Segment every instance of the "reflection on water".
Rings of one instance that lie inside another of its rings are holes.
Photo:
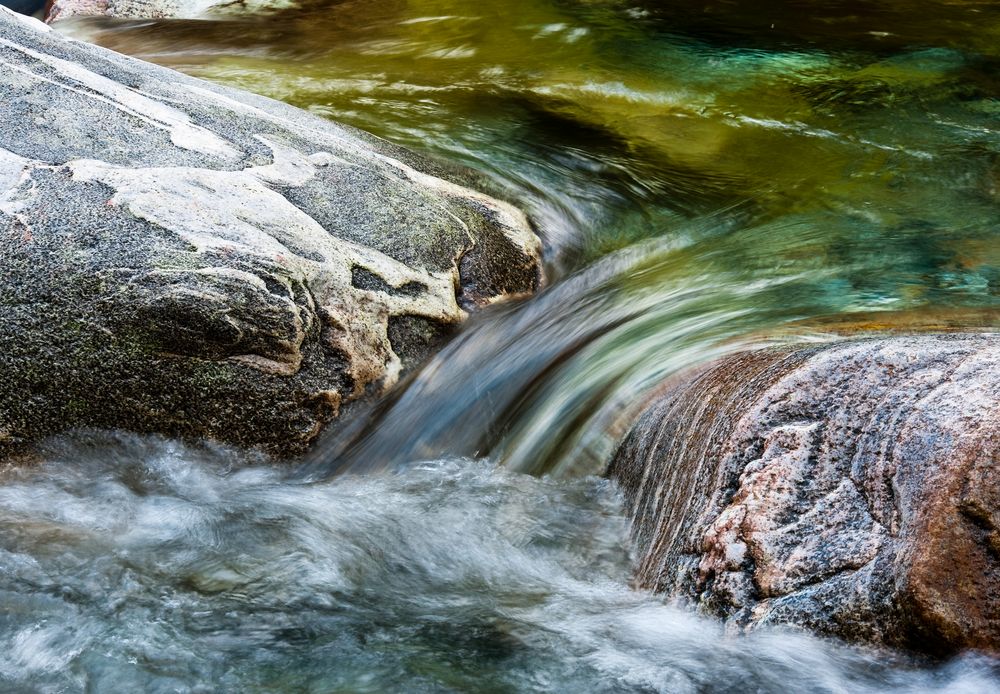
[[[963,259],[958,274],[998,260],[963,242],[993,232],[1000,198],[1000,80],[1000,5],[982,2],[928,2],[918,12],[902,1],[874,2],[663,3],[604,0],[486,0],[473,4],[456,0],[347,0],[332,3],[304,1],[301,9],[258,18],[136,23],[89,20],[56,25],[120,50],[290,102],[416,148],[464,161],[490,172],[537,215],[557,265],[571,268],[641,238],[666,233],[687,219],[729,208],[733,217],[756,223],[790,215],[821,228],[832,218],[869,254],[874,243],[918,234],[931,246],[938,237]],[[849,264],[854,258],[849,247],[829,263]]]
[[[593,477],[561,482],[514,473],[482,461],[454,460],[421,463],[393,476],[344,476],[323,484],[301,485],[286,481],[278,469],[253,466],[227,450],[195,449],[154,439],[92,437],[51,444],[40,467],[5,472],[0,494],[0,682],[5,691],[230,692],[745,692],[983,692],[1000,687],[1000,674],[991,660],[971,655],[931,668],[790,633],[767,632],[749,638],[724,635],[716,623],[664,605],[652,595],[629,590],[625,530],[616,493],[607,482]]]

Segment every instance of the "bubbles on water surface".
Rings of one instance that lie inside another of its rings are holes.
[[[626,523],[614,487],[599,478],[559,481],[513,473],[485,461],[457,459],[424,462],[398,474],[344,477],[307,485],[290,479],[286,469],[235,451],[125,435],[89,434],[50,443],[39,465],[5,469],[0,487],[0,589],[6,609],[0,614],[0,687],[45,691],[248,691],[259,692],[414,691],[773,691],[983,691],[1000,685],[990,661],[971,656],[928,670],[797,634],[773,632],[745,638],[728,635],[714,622],[665,605],[653,595],[629,590]]]

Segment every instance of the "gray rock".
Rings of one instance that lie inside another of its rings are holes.
[[[726,618],[733,627],[748,629],[777,624],[799,625],[826,635],[944,654],[960,648],[1000,649],[1000,335],[978,334],[875,339],[738,354],[677,378],[641,416],[622,445],[608,472],[623,488],[633,520],[633,534],[638,547],[637,583]]]
[[[159,19],[163,18],[192,19],[204,18],[211,15],[254,13],[278,10],[295,6],[294,0],[241,0],[237,2],[230,0],[50,0],[47,4],[45,20],[50,22],[74,17],[97,16],[136,19]],[[10,0],[21,2],[28,0]]]
[[[264,98],[216,86],[60,36],[41,23],[0,9],[0,262],[0,448],[11,447],[67,427],[98,426],[214,438],[288,454],[300,452],[345,402],[385,391],[476,307],[534,291],[540,282],[539,241],[518,209],[452,181],[473,176],[423,159],[373,137]]]

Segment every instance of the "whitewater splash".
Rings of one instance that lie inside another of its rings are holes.
[[[50,443],[41,465],[4,470],[0,494],[0,586],[5,606],[0,623],[0,687],[20,691],[266,691],[271,692],[494,691],[501,692],[904,691],[981,692],[1000,689],[995,662],[971,655],[931,668],[793,633],[768,632],[749,637],[726,635],[716,623],[665,605],[653,595],[630,590],[626,524],[615,487],[599,478],[559,481],[514,473],[484,461],[454,459],[421,463],[399,474],[340,477],[327,483],[301,484],[263,460],[222,448],[186,446],[162,439],[92,434]]]

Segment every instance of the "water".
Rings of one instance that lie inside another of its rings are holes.
[[[399,394],[321,450],[329,473],[352,463],[366,468],[403,464],[413,457],[488,454],[517,470],[572,474],[600,472],[621,430],[664,375],[761,338],[801,339],[834,322],[879,327],[996,326],[1000,280],[1000,5],[975,2],[929,2],[917,14],[905,3],[775,2],[756,4],[531,0],[468,2],[449,0],[306,2],[298,9],[260,17],[226,15],[209,22],[83,20],[61,25],[71,33],[214,80],[262,92],[429,153],[472,165],[491,174],[498,189],[530,211],[545,242],[553,289],[517,311],[482,317]]]
[[[348,425],[330,433],[305,465],[278,469],[248,453],[125,436],[89,435],[49,443],[37,465],[5,470],[0,490],[0,585],[8,608],[0,617],[0,688],[49,691],[1000,691],[996,661],[970,654],[936,665],[777,631],[742,637],[630,587],[626,526],[615,490],[597,478],[624,429],[666,375],[739,348],[778,341],[825,340],[856,331],[997,327],[1000,261],[1000,5],[976,1],[866,2],[661,3],[636,0],[305,0],[298,8],[258,17],[232,12],[201,21],[72,20],[59,29],[207,78],[265,93],[422,151],[478,167],[491,177],[495,191],[529,210],[546,244],[550,287],[530,301],[480,314],[435,358],[381,403],[351,412]]]
[[[560,692],[851,691],[985,692],[1000,682],[995,662],[972,654],[933,668],[918,668],[900,659],[831,645],[802,635],[774,632],[743,638],[726,636],[717,624],[668,607],[651,595],[627,589],[626,527],[616,490],[593,476],[568,482],[513,473],[488,462],[457,459],[416,463],[403,473],[387,476],[348,476],[307,487],[285,479],[285,470],[259,465],[231,451],[132,437],[89,436],[50,444],[42,467],[6,472],[0,491],[0,587],[6,608],[0,617],[0,678],[13,691],[174,692],[374,692],[395,691]]]
[[[492,173],[541,222],[553,265],[566,272],[644,237],[666,234],[679,223],[721,211],[739,224],[788,219],[791,225],[825,229],[821,237],[793,246],[791,260],[831,253],[819,263],[847,268],[876,244],[922,270],[944,266],[947,256],[964,255],[948,276],[912,281],[914,291],[974,292],[997,277],[977,275],[984,249],[974,246],[996,228],[999,175],[997,128],[1000,10],[994,2],[926,2],[917,14],[904,2],[733,3],[646,3],[623,0],[485,0],[474,5],[458,0],[400,0],[305,2],[300,9],[262,18],[239,16],[208,22],[68,22],[63,28],[117,49],[296,104],[412,147],[468,163]],[[926,244],[917,252],[909,241],[916,235]]]

